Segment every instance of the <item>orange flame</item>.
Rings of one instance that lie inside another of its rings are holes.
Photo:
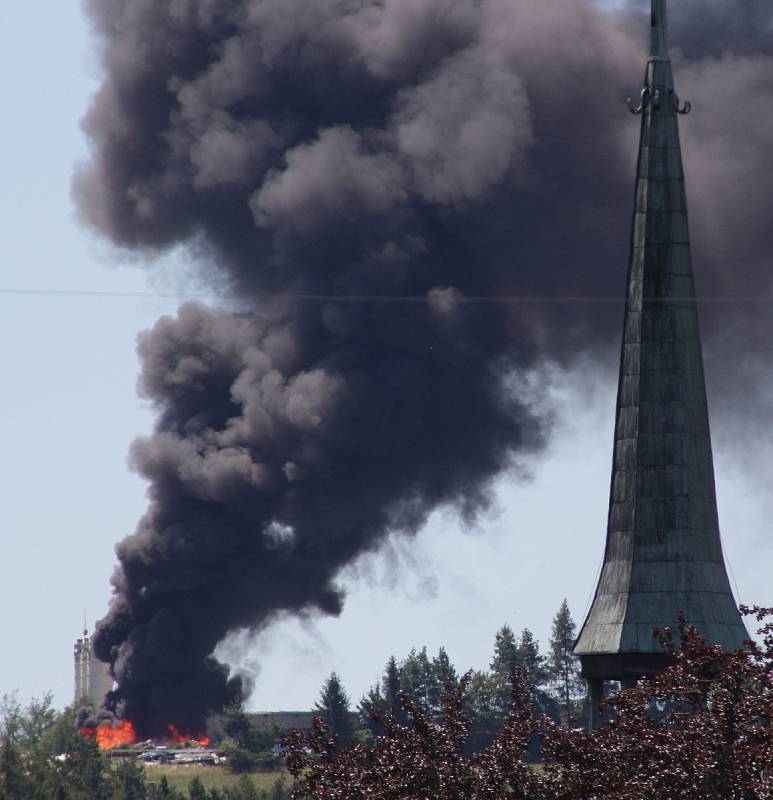
[[[207,737],[200,734],[195,736],[188,734],[182,734],[177,727],[173,725],[168,726],[172,743],[181,744],[191,743],[199,745],[201,747],[208,747],[210,743],[210,739]]]
[[[133,744],[136,740],[136,733],[132,724],[126,720],[118,723],[112,724],[108,722],[103,723],[96,728],[91,727],[81,728],[81,734],[89,739],[96,739],[98,745],[101,750],[111,750],[116,748]]]
[[[121,747],[130,746],[137,742],[137,733],[131,722],[122,721],[112,724],[106,721],[97,727],[82,727],[80,733],[87,739],[96,739],[98,745],[101,750],[110,750]],[[169,737],[167,741],[174,744],[182,744],[197,745],[201,747],[209,747],[210,739],[203,735],[182,734],[175,725],[168,725]]]

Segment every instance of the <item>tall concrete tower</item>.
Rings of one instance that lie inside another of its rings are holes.
[[[107,693],[112,689],[113,679],[109,670],[109,665],[97,659],[93,652],[92,641],[88,634],[88,630],[84,624],[83,637],[76,640],[74,647],[74,701],[77,705],[85,699],[90,699],[97,707],[101,706]]]
[[[596,704],[602,697],[604,680],[629,681],[664,668],[669,660],[651,634],[652,627],[673,626],[681,609],[707,640],[729,650],[739,649],[748,637],[732,594],[721,548],[703,364],[688,231],[687,205],[677,117],[690,111],[689,103],[682,105],[676,93],[667,46],[667,0],[652,0],[651,48],[640,105],[630,107],[642,117],[618,394],[606,549],[603,566],[593,602],[574,649],[589,682],[591,697],[591,726],[596,725]]]

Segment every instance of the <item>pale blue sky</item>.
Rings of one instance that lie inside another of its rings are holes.
[[[2,534],[3,552],[0,600],[4,609],[4,638],[15,643],[0,673],[0,691],[18,688],[23,696],[52,689],[59,703],[71,700],[71,649],[86,607],[91,618],[105,610],[115,541],[130,531],[143,505],[143,486],[126,468],[127,444],[135,433],[147,427],[150,419],[134,391],[138,363],[133,350],[136,332],[176,305],[170,301],[96,297],[32,296],[0,293],[0,342],[4,378],[0,412],[3,434],[0,480],[3,497]],[[143,270],[117,265],[117,259],[76,224],[69,196],[69,181],[74,161],[86,153],[78,122],[96,82],[84,25],[75,3],[27,2],[0,5],[0,28],[6,33],[0,53],[0,92],[4,109],[0,140],[0,218],[4,219],[0,290],[32,289],[97,290],[148,290]]]
[[[0,474],[3,500],[0,599],[4,611],[5,656],[0,666],[0,693],[18,689],[23,699],[52,689],[60,706],[72,699],[72,645],[86,609],[90,622],[105,612],[116,542],[131,531],[145,507],[143,484],[127,469],[126,456],[131,438],[149,428],[152,417],[134,392],[138,364],[134,349],[136,333],[177,307],[176,299],[6,293],[10,290],[145,292],[177,286],[180,259],[154,267],[154,285],[143,268],[127,264],[77,224],[68,194],[72,164],[86,152],[78,121],[97,82],[85,27],[75,4],[32,1],[0,6],[0,25],[6,35],[0,61],[4,115],[0,136],[0,214],[4,221],[0,287],[0,336],[4,382],[0,403],[3,435]],[[547,456],[536,465],[531,483],[509,476],[501,480],[498,511],[468,535],[440,513],[416,541],[394,547],[388,558],[369,559],[343,578],[353,588],[342,618],[302,623],[285,621],[238,655],[239,663],[261,667],[251,706],[256,709],[309,708],[325,676],[335,668],[355,698],[368,688],[391,652],[401,657],[413,646],[446,647],[459,669],[487,665],[496,629],[506,622],[517,628],[529,625],[544,644],[553,614],[565,595],[579,624],[593,589],[604,542],[610,466],[616,352],[610,351],[608,379],[588,385],[585,370],[558,376],[553,401],[565,414]],[[734,430],[715,420],[718,491],[727,554],[744,601],[770,602],[771,539],[767,522],[773,513],[765,469],[772,461],[773,439],[758,441],[753,458],[733,446]]]

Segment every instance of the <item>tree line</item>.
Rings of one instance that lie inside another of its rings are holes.
[[[185,793],[173,788],[165,777],[150,780],[142,764],[129,758],[114,762],[77,729],[74,709],[56,710],[49,695],[23,706],[15,697],[6,697],[0,705],[0,800],[287,800],[291,792],[279,775],[273,789],[259,791],[252,782],[250,772],[281,769],[283,763],[274,750],[277,734],[251,717],[240,702],[224,709],[217,749],[227,756],[230,770],[241,775],[235,787],[208,789],[195,777]],[[488,745],[507,716],[510,704],[509,673],[514,669],[522,669],[531,683],[535,714],[546,713],[557,721],[565,721],[578,714],[582,704],[578,668],[570,650],[576,629],[565,600],[555,617],[548,652],[544,655],[531,632],[526,628],[518,635],[506,624],[496,634],[490,668],[472,673],[464,697],[464,706],[472,721],[467,747],[471,753]],[[459,681],[459,675],[443,647],[432,658],[425,647],[412,650],[402,661],[390,656],[379,683],[371,688],[354,709],[336,673],[326,681],[314,710],[342,744],[371,743],[385,731],[377,719],[391,714],[401,725],[410,725],[410,702],[416,702],[433,722],[442,719],[445,692]]]
[[[270,790],[258,790],[248,775],[242,775],[234,787],[206,789],[198,777],[194,777],[185,793],[173,788],[164,776],[159,780],[150,780],[145,769],[136,759],[126,758],[114,764],[108,755],[100,751],[93,738],[84,737],[77,728],[75,710],[71,707],[62,712],[54,709],[50,694],[23,706],[14,696],[6,696],[0,705],[0,800],[290,800],[290,789],[280,776]],[[253,741],[257,747],[265,743]]]
[[[402,708],[409,720],[404,725],[390,712],[378,720],[384,730],[370,743],[356,742],[347,749],[319,717],[308,735],[298,731],[286,740],[288,769],[296,780],[294,797],[305,800],[409,800],[434,797],[443,800],[723,800],[771,800],[773,796],[773,622],[773,609],[743,609],[762,623],[758,640],[731,654],[704,641],[696,630],[681,619],[678,632],[667,629],[656,632],[672,664],[659,674],[641,678],[635,686],[615,691],[601,704],[606,721],[593,733],[534,716],[535,690],[523,673],[512,675],[510,711],[488,746],[470,755],[465,748],[474,725],[466,702],[474,675],[468,672],[446,695],[439,718],[429,707],[402,694]],[[537,734],[542,740],[543,765],[539,770],[528,764],[528,746]],[[568,694],[559,690],[558,697],[565,701]]]
[[[471,671],[465,684],[463,703],[469,726],[464,752],[472,754],[490,745],[510,713],[512,702],[511,674],[515,669],[521,672],[530,688],[530,699],[535,718],[545,716],[562,725],[583,724],[587,718],[587,697],[580,673],[579,661],[572,652],[577,630],[565,599],[554,617],[547,653],[542,653],[538,642],[530,630],[525,627],[518,636],[507,623],[495,633],[493,653],[488,669]],[[385,731],[381,720],[388,716],[402,726],[410,721],[405,699],[418,705],[430,722],[439,722],[443,717],[445,691],[459,682],[459,675],[443,646],[433,658],[423,646],[413,650],[399,662],[394,655],[388,659],[379,682],[370,688],[360,700],[355,710],[338,674],[334,672],[324,684],[314,710],[344,747],[356,742],[368,744]],[[532,756],[536,757],[539,743],[535,736],[530,745]]]

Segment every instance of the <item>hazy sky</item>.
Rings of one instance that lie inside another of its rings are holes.
[[[128,470],[126,458],[131,439],[150,428],[151,415],[134,393],[138,362],[134,351],[136,334],[178,307],[175,289],[186,286],[183,264],[172,258],[150,279],[139,265],[127,264],[78,225],[68,193],[73,164],[87,152],[77,123],[97,82],[84,21],[75,4],[36,1],[0,7],[0,25],[8,34],[0,54],[4,123],[0,135],[3,180],[0,189],[4,240],[0,286],[0,320],[5,380],[0,407],[4,433],[0,480],[3,488],[3,559],[0,585],[6,644],[0,674],[0,691],[18,690],[23,699],[51,689],[59,706],[72,700],[72,643],[79,634],[85,609],[90,625],[107,610],[115,543],[131,532],[145,508],[144,485]],[[565,596],[579,625],[589,603],[603,551],[609,483],[617,351],[616,341],[610,348],[606,378],[583,368],[556,377],[550,399],[557,412],[556,430],[545,458],[500,480],[498,508],[473,531],[461,531],[457,522],[439,513],[416,540],[397,542],[386,556],[366,560],[341,578],[351,588],[343,615],[335,620],[281,621],[238,658],[246,667],[259,658],[262,665],[250,705],[256,709],[309,708],[327,674],[335,668],[355,699],[375,680],[388,655],[404,656],[412,646],[446,647],[458,669],[487,666],[496,629],[507,622],[517,629],[528,625],[545,644],[553,613]],[[741,425],[726,414],[713,418],[718,492],[726,555],[742,601],[769,603],[771,557],[769,471],[773,447],[767,430],[745,447],[736,446]],[[721,382],[708,357],[709,386]]]

